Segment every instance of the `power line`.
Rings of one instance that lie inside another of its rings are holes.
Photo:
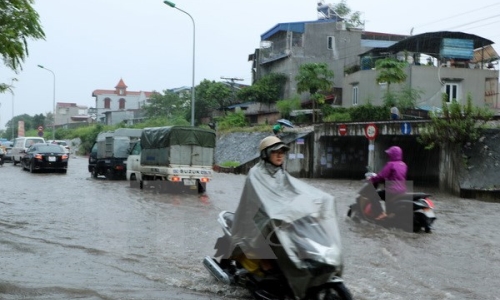
[[[235,90],[234,85],[235,87],[235,81],[242,81],[245,79],[233,77],[225,77],[221,76],[221,79],[226,80],[227,80],[231,81],[230,86],[231,86],[232,94],[232,103],[235,103]]]
[[[464,15],[481,10],[487,8],[494,6],[499,5],[500,3],[496,3],[491,5],[486,6],[473,10],[472,10],[462,13],[442,19],[421,25],[415,26],[416,28],[423,27],[430,25],[431,25],[444,21],[454,18]]]

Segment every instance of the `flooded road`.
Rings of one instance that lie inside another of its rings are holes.
[[[214,254],[213,245],[221,233],[216,218],[221,210],[235,211],[245,177],[241,175],[217,174],[208,185],[206,196],[158,194],[129,187],[127,181],[112,181],[90,178],[85,157],[71,158],[67,174],[31,174],[7,162],[0,170],[0,180],[2,195],[0,202],[0,299],[249,299],[247,291],[237,288],[229,288],[213,280],[201,264],[202,257]],[[345,256],[344,280],[356,299],[498,299],[498,279],[500,275],[500,233],[497,228],[500,214],[500,204],[488,203],[462,199],[433,191],[438,219],[433,234],[414,234],[382,228],[369,224],[357,224],[345,218],[347,208],[353,201],[362,181],[305,179],[303,180],[334,195],[336,199]]]

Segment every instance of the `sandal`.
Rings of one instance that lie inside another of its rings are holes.
[[[374,219],[377,220],[382,220],[388,217],[386,213],[384,212],[382,212],[379,216]]]

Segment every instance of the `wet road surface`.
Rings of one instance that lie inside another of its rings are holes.
[[[202,257],[214,254],[213,245],[221,233],[216,218],[221,210],[235,211],[245,177],[241,175],[217,174],[207,187],[207,195],[169,195],[131,188],[126,181],[109,181],[105,179],[92,179],[87,170],[86,157],[71,158],[67,175],[53,173],[31,174],[7,162],[0,170],[1,195],[0,204],[0,299],[249,299],[246,291],[236,287],[229,288],[213,280],[201,264]],[[344,250],[345,267],[344,280],[356,299],[500,299],[498,285],[500,274],[500,233],[497,228],[500,214],[500,204],[488,203],[458,198],[432,190],[438,219],[433,234],[414,234],[363,223],[357,224],[345,217],[347,208],[353,201],[362,181],[303,179],[308,183],[335,195]]]

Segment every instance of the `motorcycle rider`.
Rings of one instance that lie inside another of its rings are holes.
[[[255,207],[255,203],[242,196],[246,194],[247,189],[255,189],[254,185],[249,178],[258,178],[266,183],[264,184],[278,194],[281,189],[287,188],[288,173],[283,169],[286,153],[291,149],[276,136],[269,136],[261,140],[259,145],[260,161],[254,166],[249,171],[238,207],[235,212],[235,220],[244,220],[234,224],[232,232],[235,236],[248,234],[248,232],[252,232],[253,237],[245,236],[252,249],[248,249],[244,250],[246,256],[245,263],[254,265],[248,269],[254,269],[265,272],[271,270],[274,266],[273,259],[270,259],[273,255],[269,253],[263,253],[261,249],[268,249],[268,247],[261,247],[263,243],[269,244],[260,237],[267,236],[265,220],[267,220],[267,215],[264,207]],[[249,253],[254,253],[254,255],[249,255]]]
[[[401,148],[397,146],[392,146],[385,151],[388,157],[388,161],[381,171],[369,179],[371,183],[376,184],[384,182],[385,186],[385,190],[379,191],[380,198],[386,201],[387,212],[390,212],[390,207],[395,196],[406,193],[406,183],[407,167],[406,163],[402,160],[403,156],[403,152]],[[379,199],[375,199],[372,202],[372,210],[375,215],[377,215],[376,220],[380,220],[386,218],[387,216],[380,203]]]

